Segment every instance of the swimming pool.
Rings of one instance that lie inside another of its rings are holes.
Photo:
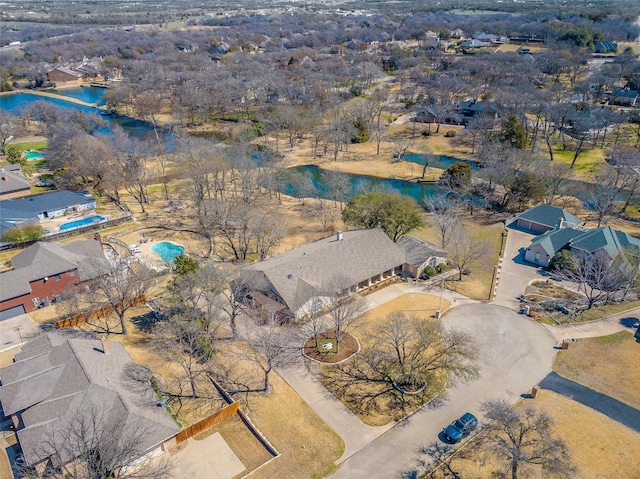
[[[172,243],[168,242],[160,242],[150,248],[152,252],[159,254],[162,260],[167,263],[170,263],[174,261],[176,256],[184,253],[184,247],[176,245]]]
[[[59,228],[62,231],[77,228],[99,222],[103,221],[107,218],[97,215],[73,221],[62,224]]]
[[[34,161],[41,160],[45,157],[44,156],[41,152],[34,150],[23,151],[23,155],[27,160],[28,161]]]

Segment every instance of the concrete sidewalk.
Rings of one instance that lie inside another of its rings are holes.
[[[588,322],[562,325],[544,325],[554,336],[560,342],[565,339],[575,339],[597,337],[609,335],[622,331],[627,331],[633,334],[636,329],[634,325],[640,318],[640,308],[635,308],[624,312],[619,313],[600,319]]]

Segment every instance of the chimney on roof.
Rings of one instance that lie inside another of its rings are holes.
[[[343,239],[343,235],[342,231],[338,231],[336,236],[337,240],[338,241],[342,241]]]
[[[101,246],[102,244],[101,237],[100,233],[96,233],[94,234],[94,238]]]
[[[106,336],[102,336],[100,340],[101,340],[102,348],[104,354],[106,355],[110,354],[109,353]]]

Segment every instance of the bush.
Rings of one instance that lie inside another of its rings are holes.
[[[6,231],[2,237],[2,241],[17,244],[38,241],[44,237],[44,229],[39,225],[29,225],[19,228],[12,228]]]
[[[437,273],[439,274],[445,271],[446,267],[446,263],[441,263],[437,265],[436,268]]]
[[[436,269],[432,266],[428,265],[424,270],[424,274],[429,278],[430,278],[436,275],[437,273]]]
[[[455,131],[449,130],[444,135],[444,137],[448,138],[452,138],[456,137],[457,133]]]

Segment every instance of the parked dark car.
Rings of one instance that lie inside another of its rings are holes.
[[[444,429],[444,435],[447,440],[451,442],[456,443],[469,434],[478,426],[478,419],[472,414],[468,412],[452,422],[448,427]]]
[[[639,341],[640,341],[640,327],[639,325],[634,335],[635,338]]]

